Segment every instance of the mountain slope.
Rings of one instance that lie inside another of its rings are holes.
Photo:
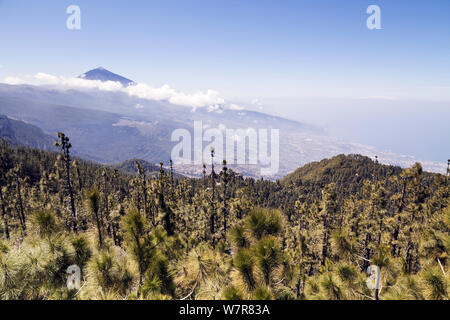
[[[144,135],[135,127],[117,125],[123,116],[117,113],[94,109],[88,109],[87,106],[95,106],[100,102],[95,98],[96,93],[82,92],[78,95],[72,92],[67,93],[28,86],[22,87],[9,86],[12,90],[0,86],[0,113],[30,123],[39,127],[43,130],[54,135],[59,131],[66,133],[70,138],[73,146],[73,152],[81,157],[103,163],[115,163],[134,158],[140,158],[155,163],[170,158],[170,151],[167,147],[167,136],[176,128],[180,126],[172,121],[163,121],[164,125],[155,125],[152,132]],[[55,102],[51,102],[53,96]]]
[[[194,121],[201,121],[205,128],[222,128],[245,129],[250,127],[259,128],[276,128],[281,130],[283,136],[289,132],[320,133],[318,129],[298,122],[252,111],[227,109],[211,111],[201,107],[194,111],[190,108],[171,104],[164,101],[155,101],[136,98],[120,92],[108,92],[97,90],[58,90],[54,88],[25,85],[15,86],[0,84],[0,113],[23,120],[38,126],[48,133],[63,131],[70,137],[76,152],[82,157],[104,163],[115,163],[134,158],[142,159],[152,163],[167,162],[171,157],[171,152],[176,143],[171,141],[171,135],[177,129],[187,129],[193,137]],[[281,163],[279,177],[298,166],[298,162],[290,164]],[[201,174],[202,169],[193,167],[185,169],[190,175]],[[246,175],[258,176],[260,170],[256,167],[250,169]],[[281,148],[285,148],[285,142],[290,140],[280,136]],[[176,168],[177,171],[184,173],[183,168]],[[203,149],[208,143],[204,142]]]
[[[11,119],[4,115],[0,115],[0,139],[5,139],[13,146],[19,146],[19,145],[31,147],[36,148],[43,150],[55,150],[53,143],[54,139],[49,135],[45,134],[41,129],[33,125],[24,122]]]

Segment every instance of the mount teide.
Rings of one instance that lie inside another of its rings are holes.
[[[110,81],[116,82],[120,82],[124,87],[135,84],[136,83],[132,80],[126,78],[114,73],[107,70],[102,67],[98,67],[80,75],[78,78],[89,80]]]

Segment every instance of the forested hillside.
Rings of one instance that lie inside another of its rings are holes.
[[[59,153],[21,147],[13,148],[3,141],[0,146],[0,212],[2,222],[0,228],[0,299],[337,299],[449,299],[450,208],[449,203],[450,188],[448,176],[424,172],[419,163],[408,169],[383,165],[359,155],[340,156],[306,165],[277,182],[242,177],[228,168],[226,163],[204,166],[203,178],[191,179],[174,174],[170,163],[162,164],[159,170],[138,161],[124,163],[115,167],[105,166],[71,157],[71,143],[66,135],[58,134]],[[67,267],[77,265],[81,270],[81,286],[72,290],[67,287]],[[371,264],[380,267],[380,287],[371,291],[366,284],[367,270]]]
[[[53,138],[45,133],[39,128],[33,125],[24,122],[11,119],[6,116],[0,114],[0,139],[6,139],[11,145],[16,146],[20,145],[37,148],[45,150],[53,150]]]
[[[112,169],[116,169],[124,173],[134,175],[139,172],[139,166],[146,171],[148,177],[157,177],[161,167],[141,159],[130,159],[132,160],[127,160],[117,164],[110,165],[109,167]],[[165,166],[163,170],[167,173],[171,170],[174,177],[179,178],[183,177],[183,175],[177,173],[170,169],[170,161],[168,165],[169,169]]]

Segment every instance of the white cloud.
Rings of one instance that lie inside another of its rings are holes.
[[[168,99],[171,103],[179,105],[183,105],[192,106],[193,108],[200,107],[217,105],[221,105],[225,104],[225,100],[220,96],[219,92],[212,90],[207,90],[207,93],[199,91],[193,94],[187,94],[176,92]]]
[[[262,104],[259,99],[255,98],[253,99],[252,99],[250,103],[253,105],[262,106]]]
[[[244,108],[238,105],[234,104],[231,104],[227,107],[232,110],[236,110],[240,111],[245,109]]]
[[[58,84],[60,83],[60,79],[58,79],[58,77],[51,75],[43,73],[37,73],[35,76],[36,79],[48,84]]]
[[[167,100],[175,94],[175,91],[168,85],[164,85],[159,88],[154,88],[146,84],[140,83],[135,85],[124,88],[123,87],[123,91],[127,93],[131,96],[139,97],[139,98],[151,100]]]
[[[202,91],[198,91],[192,94],[188,94],[177,91],[166,84],[158,88],[153,87],[147,84],[141,83],[124,87],[118,82],[108,81],[104,82],[99,80],[89,80],[81,78],[69,78],[56,76],[40,72],[33,76],[25,76],[24,78],[14,77],[8,77],[4,79],[5,83],[13,85],[23,84],[40,85],[46,85],[55,86],[63,88],[90,89],[96,89],[104,91],[120,91],[132,96],[144,99],[161,101],[164,100],[173,104],[192,107],[194,111],[199,107],[212,107],[216,110],[218,107],[226,104],[225,98],[221,97],[219,92],[212,90]],[[230,109],[240,110],[238,105],[229,105]]]
[[[7,77],[4,79],[4,83],[11,85],[17,85],[24,84],[25,82],[24,80],[18,77]]]
[[[87,80],[79,78],[59,78],[59,83],[56,84],[61,86],[70,88],[87,89],[96,89],[104,91],[119,91],[123,89],[123,88],[120,82],[108,81],[104,82],[99,80]],[[55,84],[53,83],[47,83],[50,84]]]
[[[213,112],[222,113],[223,111],[222,107],[220,106],[222,105],[217,104],[215,105],[210,105],[207,109],[208,112]]]
[[[63,88],[91,89],[97,89],[105,91],[110,91],[119,90],[123,89],[122,85],[118,82],[109,81],[103,82],[99,80],[87,80],[79,78],[72,78],[60,77],[40,72],[33,76],[27,75],[22,78],[18,77],[8,77],[4,79],[4,83],[17,85],[16,84],[44,85],[57,86]]]

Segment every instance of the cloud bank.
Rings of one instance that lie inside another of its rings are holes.
[[[153,87],[144,83],[140,83],[125,87],[119,82],[110,81],[90,80],[79,78],[70,78],[52,75],[40,72],[34,75],[27,75],[23,77],[6,77],[3,82],[10,85],[21,85],[25,84],[34,85],[55,86],[62,89],[95,89],[103,91],[109,91],[122,92],[134,97],[150,100],[163,101],[167,101],[173,104],[178,105],[191,107],[194,109],[201,107],[224,106],[233,110],[240,110],[241,107],[234,104],[230,104],[221,96],[219,92],[213,90],[199,91],[189,94],[177,91],[166,84],[160,87]]]

